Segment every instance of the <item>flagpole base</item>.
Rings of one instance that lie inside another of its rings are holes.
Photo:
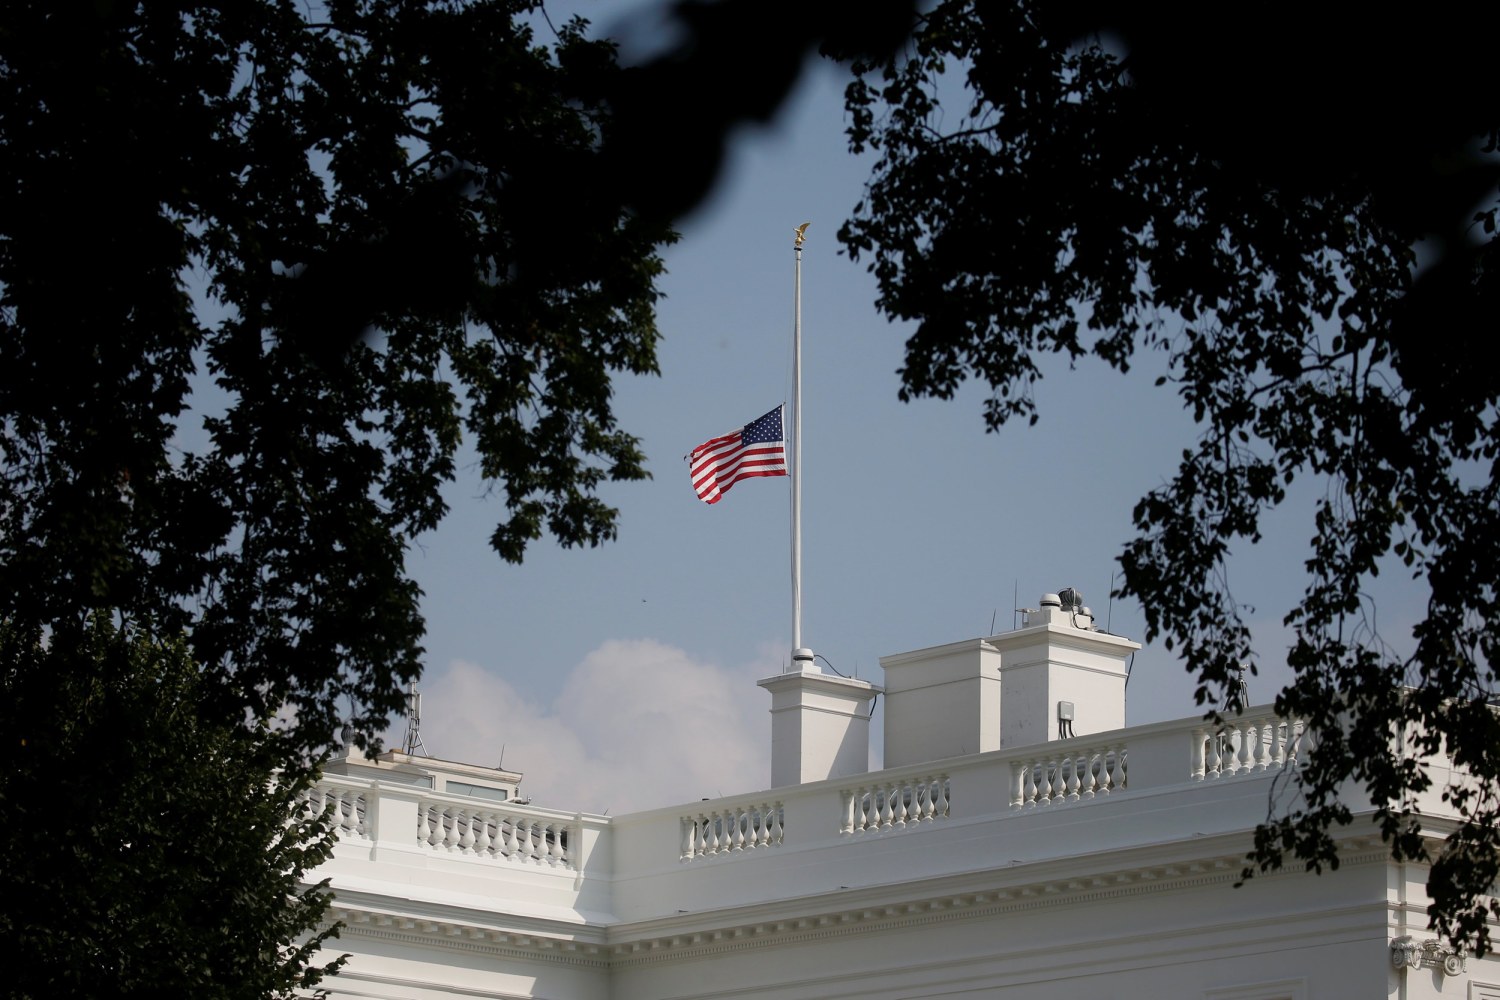
[[[821,673],[821,669],[816,665],[813,650],[800,647],[793,650],[792,657],[794,671]]]

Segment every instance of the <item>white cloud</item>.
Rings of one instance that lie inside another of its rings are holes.
[[[770,738],[769,696],[753,682],[778,671],[778,659],[769,651],[757,662],[732,668],[695,660],[682,650],[650,639],[606,641],[571,670],[555,703],[546,707],[528,701],[498,673],[470,662],[458,661],[422,680],[423,745],[432,756],[490,766],[500,764],[502,749],[506,768],[525,773],[522,789],[539,806],[616,814],[768,787]]]

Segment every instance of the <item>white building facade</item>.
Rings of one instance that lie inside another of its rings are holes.
[[[317,877],[330,876],[343,929],[332,950],[352,955],[342,974],[322,984],[333,998],[546,998],[558,1000],[1025,998],[1032,1000],[1187,998],[1194,1000],[1500,999],[1500,959],[1449,954],[1426,930],[1425,866],[1393,864],[1364,810],[1342,840],[1337,872],[1258,875],[1237,888],[1253,831],[1272,805],[1294,794],[1297,762],[1314,751],[1297,723],[1260,707],[1217,729],[1199,719],[1124,728],[1124,689],[1133,642],[1100,632],[1069,592],[1048,596],[1018,631],[884,658],[886,689],[805,669],[761,681],[772,698],[772,789],[611,818],[535,807],[515,798],[520,775],[394,753],[371,760],[353,754],[332,765],[314,804],[336,810],[341,840]],[[885,770],[867,772],[869,702],[885,693]],[[1441,838],[1449,826],[1438,783],[1422,811],[1431,837]]]

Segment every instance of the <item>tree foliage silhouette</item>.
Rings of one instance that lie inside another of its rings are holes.
[[[420,667],[419,591],[402,566],[407,545],[446,513],[439,491],[465,434],[504,507],[490,543],[508,561],[548,531],[565,544],[597,544],[615,534],[615,513],[594,494],[600,483],[646,476],[636,440],[615,426],[610,375],[655,372],[654,284],[670,229],[627,209],[616,186],[601,182],[600,154],[614,127],[604,96],[619,77],[611,44],[586,39],[581,21],[562,26],[550,48],[536,41],[533,2],[403,3],[363,0],[315,5],[270,1],[221,5],[12,3],[0,34],[0,550],[0,615],[24,628],[75,631],[93,608],[116,609],[168,632],[184,630],[218,718],[259,718],[290,709],[289,740],[302,749],[327,746],[350,704],[362,739],[379,730]]]
[[[333,840],[326,818],[308,813],[304,796],[313,774],[278,775],[277,742],[238,726],[205,720],[199,705],[203,680],[180,638],[161,640],[134,626],[119,627],[97,614],[75,635],[46,637],[0,622],[0,729],[7,734],[6,767],[0,770],[0,851],[0,931],[7,953],[5,995],[14,997],[109,996],[300,997],[343,959],[311,964],[333,928],[322,923],[330,900],[321,887],[303,885],[303,875],[326,859]]]
[[[676,238],[660,216],[630,210],[601,160],[615,127],[606,97],[621,79],[611,44],[585,38],[583,21],[553,28],[526,0],[51,4],[21,0],[0,14],[0,592],[13,768],[3,780],[7,939],[24,953],[11,967],[14,991],[45,996],[58,989],[274,995],[291,990],[314,951],[292,934],[315,926],[320,904],[296,885],[318,854],[283,829],[290,793],[306,784],[348,713],[361,743],[381,731],[421,664],[419,590],[403,568],[410,541],[445,515],[440,491],[467,436],[487,484],[504,499],[490,544],[511,562],[546,532],[568,545],[597,544],[614,536],[617,514],[595,495],[601,483],[645,477],[638,442],[615,425],[610,377],[655,371],[657,249]],[[143,639],[106,636],[102,621],[149,622],[151,635],[185,637],[150,663]],[[281,792],[256,800],[274,762]]]
[[[1429,860],[1424,831],[1448,834],[1431,867],[1432,922],[1444,933],[1483,951],[1500,859],[1500,725],[1495,714],[1500,606],[1500,428],[1495,410],[1500,381],[1479,359],[1500,315],[1500,245],[1495,241],[1500,105],[1482,62],[1467,57],[1466,39],[1492,36],[1496,11],[1433,12],[1399,21],[1287,6],[1217,9],[949,2],[923,12],[907,49],[887,59],[853,59],[851,145],[879,153],[873,179],[840,240],[878,276],[880,309],[915,324],[901,374],[903,396],[949,396],[968,378],[989,384],[988,427],[1037,416],[1031,392],[1045,355],[1096,356],[1124,373],[1150,352],[1203,430],[1168,483],[1139,500],[1119,590],[1146,608],[1149,638],[1163,637],[1199,676],[1198,700],[1234,712],[1236,668],[1256,652],[1224,573],[1233,546],[1259,541],[1262,520],[1300,476],[1322,480],[1302,600],[1286,611],[1295,681],[1277,696],[1278,711],[1306,719],[1319,744],[1299,770],[1301,803],[1260,827],[1247,872],[1299,860],[1316,869],[1337,866],[1336,833],[1352,817],[1339,792],[1351,780],[1368,793],[1395,858]],[[1407,570],[1425,586],[1429,601],[1410,655],[1394,654],[1378,632],[1364,587],[1380,571]],[[1416,800],[1435,783],[1464,820],[1452,831],[1419,816]],[[1424,762],[1446,756],[1471,779],[1449,785]]]

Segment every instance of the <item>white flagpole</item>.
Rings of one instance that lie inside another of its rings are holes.
[[[793,458],[792,473],[792,539],[793,667],[800,670],[817,670],[812,651],[803,646],[801,612],[801,488],[802,484],[801,385],[801,282],[802,246],[809,223],[805,223],[795,229],[794,328],[794,379],[792,433]]]

